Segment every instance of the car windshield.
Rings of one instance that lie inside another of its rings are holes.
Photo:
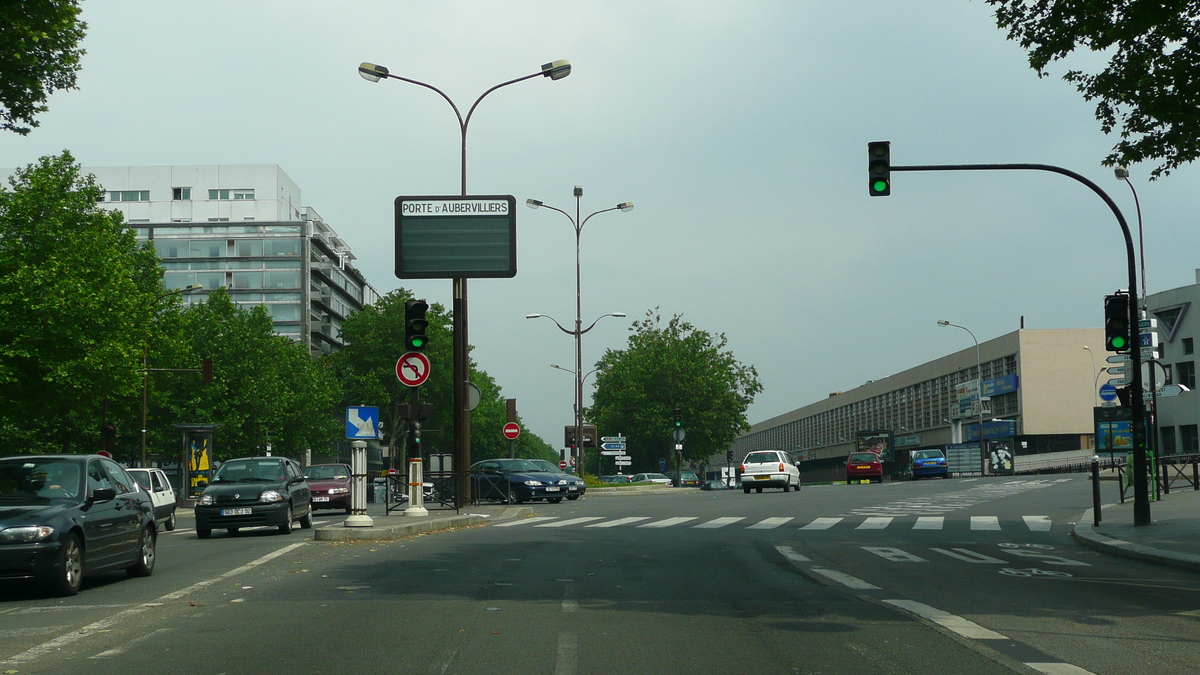
[[[752,463],[779,463],[779,458],[777,454],[773,452],[755,452],[749,454],[743,463],[749,464]]]
[[[540,471],[544,471],[552,473],[563,473],[563,471],[555,464],[547,460],[530,460],[528,461],[538,467]]]
[[[212,483],[265,482],[274,482],[286,480],[286,472],[282,463],[276,460],[236,460],[227,462],[217,471]]]
[[[666,476],[659,473],[649,473],[644,475],[646,480],[655,480],[659,479],[664,480],[671,480]]]
[[[495,460],[499,465],[500,470],[523,473],[534,472],[547,472],[548,470],[539,465],[536,460],[510,459],[502,459],[500,460]],[[554,473],[558,473],[556,467]],[[544,462],[548,465],[550,462]]]
[[[344,480],[349,478],[349,468],[344,465],[313,465],[306,470],[305,474],[308,479],[315,480]]]
[[[80,462],[49,459],[12,460],[0,462],[0,502],[7,504],[43,504],[56,500],[77,501],[82,493],[82,471]]]
[[[914,454],[913,459],[939,459],[944,458],[940,450],[922,450]]]
[[[874,462],[878,461],[878,457],[874,453],[868,452],[863,453],[855,453],[850,456],[849,461],[852,462]]]

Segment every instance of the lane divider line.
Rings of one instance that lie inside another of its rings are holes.
[[[986,628],[964,618],[912,600],[896,599],[882,599],[883,602],[904,610],[941,626],[963,637],[974,639],[997,640],[1008,640],[1007,636]]]

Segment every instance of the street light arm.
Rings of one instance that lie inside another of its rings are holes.
[[[376,73],[383,77],[395,79],[417,85],[434,91],[450,104],[458,120],[460,126],[460,130],[465,130],[466,125],[462,115],[456,104],[453,101],[445,92],[434,86],[423,82],[389,73]]]
[[[540,314],[531,314],[526,316],[527,319],[546,318],[554,322],[557,327],[565,333],[571,335],[575,335],[575,331],[569,330],[563,327],[557,320],[552,317],[548,315]]]
[[[621,209],[621,206],[615,206],[613,207],[597,211],[589,215],[583,219],[582,223],[580,223],[579,228],[582,229],[583,227],[590,218],[596,215],[607,212]]]
[[[461,121],[464,136],[474,111],[481,101],[490,93],[500,88],[513,84],[542,75],[542,70],[538,72],[501,83],[494,86],[485,91],[477,98],[470,108],[465,120]]]
[[[552,210],[562,214],[568,219],[576,230],[578,232],[579,228],[576,223],[574,218],[570,214],[563,210],[536,200],[527,200],[527,204],[534,208],[544,208]],[[536,206],[535,206],[530,202],[536,202]]]
[[[607,317],[612,317],[621,318],[626,317],[624,313],[617,312],[602,315],[593,321],[587,328],[580,331],[580,335],[589,332],[598,322],[600,320]]]

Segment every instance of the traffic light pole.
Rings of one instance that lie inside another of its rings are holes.
[[[1129,302],[1131,343],[1130,348],[1130,385],[1131,419],[1134,447],[1133,455],[1134,519],[1135,526],[1151,525],[1149,494],[1145,405],[1142,400],[1142,387],[1139,318],[1137,302]],[[1112,210],[1121,228],[1126,246],[1129,294],[1131,298],[1139,298],[1136,253],[1128,224],[1119,208],[1107,193],[1096,184],[1078,173],[1054,165],[1020,163],[1016,164],[979,164],[890,166],[890,171],[960,171],[983,170],[1027,170],[1046,171],[1070,177],[1088,187],[1099,196]]]

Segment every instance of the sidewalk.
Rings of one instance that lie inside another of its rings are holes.
[[[1102,552],[1147,562],[1200,571],[1200,492],[1195,491],[1189,486],[1176,484],[1169,495],[1163,495],[1161,500],[1150,503],[1151,525],[1134,527],[1133,502],[1130,497],[1125,504],[1107,505],[1102,508],[1102,521],[1098,527],[1093,527],[1093,509],[1088,509],[1073,528],[1073,537],[1084,546]]]
[[[374,512],[381,509],[369,509],[369,514],[373,520],[373,527],[347,527],[340,523],[314,529],[314,540],[321,541],[377,540],[393,540],[416,534],[480,525],[484,523],[534,515],[534,510],[529,507],[489,506],[465,506],[460,513],[449,510],[430,509],[427,516],[405,516],[403,511],[393,511],[391,515],[378,515]]]

